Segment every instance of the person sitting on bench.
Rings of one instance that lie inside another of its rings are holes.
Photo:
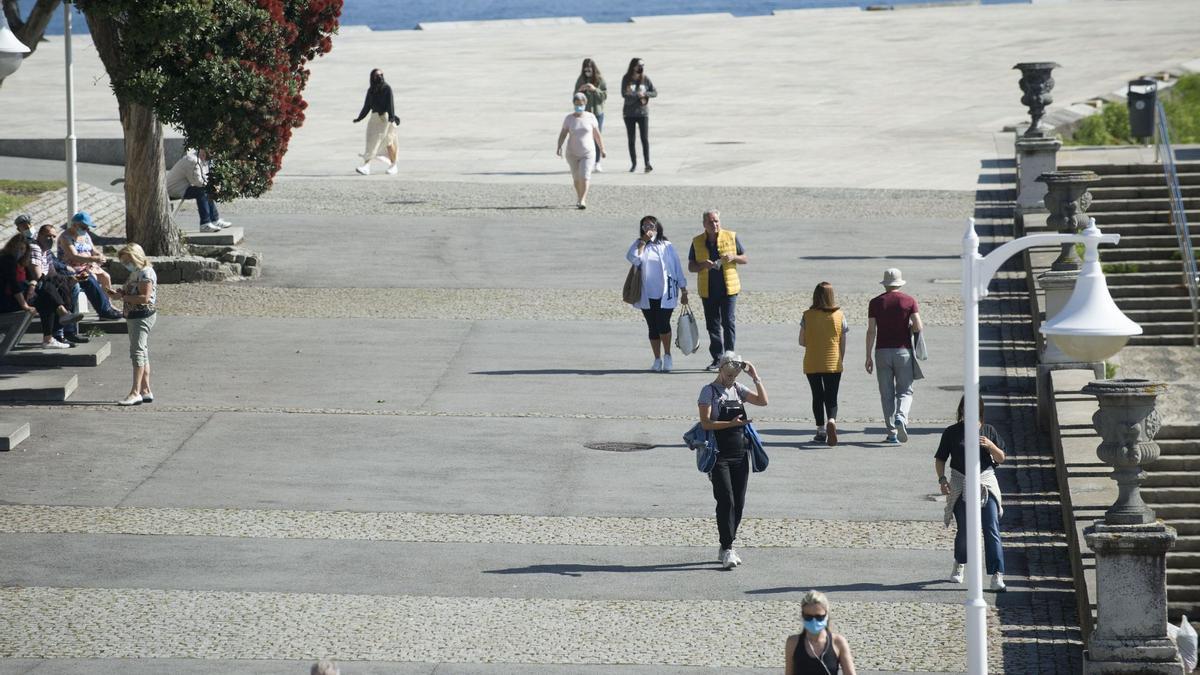
[[[76,323],[83,317],[77,313],[71,313],[65,308],[67,303],[55,287],[48,284],[44,292],[38,292],[37,283],[26,280],[30,261],[30,246],[23,234],[17,233],[8,240],[0,251],[0,312],[13,312],[24,311],[41,316],[43,331],[42,347],[57,349],[71,348],[69,343],[56,341],[52,336],[54,328],[60,323]],[[28,304],[31,294],[34,299],[34,305]]]
[[[220,218],[215,203],[209,193],[207,186],[210,164],[206,151],[202,149],[188,149],[180,159],[169,170],[166,177],[167,190],[171,199],[195,199],[199,215],[201,232],[215,232],[228,227],[232,224]]]
[[[95,227],[89,214],[81,211],[74,215],[67,227],[57,240],[57,257],[67,265],[68,273],[79,279],[79,284],[94,309],[102,319],[111,320],[124,319],[122,313],[114,308],[105,291],[111,288],[111,279],[102,267],[106,259],[102,252],[96,249],[89,234]]]
[[[68,269],[53,253],[54,242],[58,235],[57,229],[53,224],[45,223],[39,228],[31,246],[29,275],[31,282],[36,282],[36,294],[51,294],[51,299],[57,301],[53,293],[58,293],[57,298],[70,301],[61,303],[73,313],[78,312],[78,297],[81,292],[77,278],[70,273]],[[78,323],[63,323],[59,321],[52,328],[52,336],[56,341],[77,344],[89,343],[89,338],[78,334]],[[44,338],[43,343],[49,342]]]

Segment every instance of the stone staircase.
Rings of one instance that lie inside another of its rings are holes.
[[[1147,467],[1142,489],[1143,498],[1165,522],[1176,529],[1178,536],[1175,548],[1167,556],[1168,615],[1176,624],[1181,614],[1187,614],[1190,620],[1200,618],[1200,426],[1168,426],[1161,429],[1156,439],[1162,451],[1159,459]]]
[[[1101,247],[1101,258],[1111,293],[1120,308],[1133,320],[1142,325],[1145,334],[1131,338],[1130,345],[1190,345],[1192,341],[1192,314],[1187,289],[1183,282],[1181,255],[1174,226],[1171,222],[1168,194],[1161,164],[1116,164],[1063,167],[1095,171],[1102,181],[1090,190],[1093,200],[1087,212],[1105,232],[1119,233],[1122,237],[1118,247]],[[1181,162],[1177,166],[1193,249],[1200,248],[1200,162]]]

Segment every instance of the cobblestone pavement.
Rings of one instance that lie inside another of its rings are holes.
[[[778,667],[781,637],[789,633],[800,610],[798,602],[758,601],[592,601],[586,600],[247,593],[106,589],[0,588],[0,657],[69,658],[104,654],[107,658],[312,659],[335,652],[344,660],[582,664],[660,664],[720,667]],[[855,646],[856,663],[865,670],[938,671],[965,667],[961,609],[944,603],[841,603],[838,627]],[[911,632],[922,632],[931,638],[918,649],[911,649]],[[731,630],[711,631],[714,616]],[[71,631],[45,631],[42,627],[70,625]],[[906,630],[878,631],[881,625],[906,626]]]
[[[981,378],[987,418],[1010,444],[1009,460],[997,471],[1005,501],[1005,516],[1001,523],[1010,591],[996,601],[1003,644],[1001,661],[1004,673],[1077,673],[1082,671],[1082,646],[1072,573],[1050,437],[1036,428],[1036,356],[1025,273],[1011,260],[991,284],[991,295],[981,303],[980,339],[999,347],[982,350],[981,357],[1003,365]],[[994,195],[983,194],[977,207],[977,222],[981,232],[991,230],[994,236],[981,236],[981,249],[1011,240],[1012,214],[1003,197],[993,204]],[[1022,549],[1013,548],[1013,540],[1024,537],[1029,544]]]

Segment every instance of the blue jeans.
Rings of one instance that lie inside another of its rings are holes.
[[[999,507],[995,499],[990,495],[981,509],[981,520],[986,573],[990,575],[998,572],[1003,574],[1005,570],[1003,553],[999,529]],[[954,508],[954,514],[957,527],[954,544],[954,556],[956,563],[963,564],[967,563],[967,536],[966,509],[964,498],[960,497]]]
[[[710,340],[710,354],[715,362],[722,352],[734,350],[736,334],[736,307],[737,295],[702,298],[706,327]]]
[[[78,322],[66,325],[56,324],[53,334],[55,338],[62,340],[67,335],[78,335]],[[71,285],[71,296],[69,300],[70,304],[67,308],[70,312],[74,313],[78,311],[78,298],[81,291],[78,283]]]
[[[109,299],[94,276],[89,275],[85,280],[79,282],[78,287],[84,292],[93,308],[102,316],[116,314],[120,314],[113,307]]]
[[[215,223],[219,218],[218,212],[214,202],[210,198],[205,187],[189,186],[184,193],[183,198],[188,199],[195,199],[196,202],[201,224],[210,223]]]

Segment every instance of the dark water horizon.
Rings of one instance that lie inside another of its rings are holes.
[[[452,3],[441,0],[414,0],[403,2],[392,0],[345,0],[341,22],[343,26],[366,26],[374,30],[412,30],[421,22],[468,21],[562,17],[581,17],[589,23],[612,23],[627,22],[633,16],[727,12],[737,16],[770,15],[775,9],[797,9],[909,5],[920,4],[956,4],[963,0],[607,0],[600,2],[593,0],[458,0]],[[63,31],[62,11],[58,11],[47,29],[47,35],[61,35]],[[85,19],[76,12],[72,22],[72,30],[76,33],[88,33]],[[980,0],[982,4],[1027,4],[1032,0]],[[27,11],[32,0],[24,0],[22,9]]]

